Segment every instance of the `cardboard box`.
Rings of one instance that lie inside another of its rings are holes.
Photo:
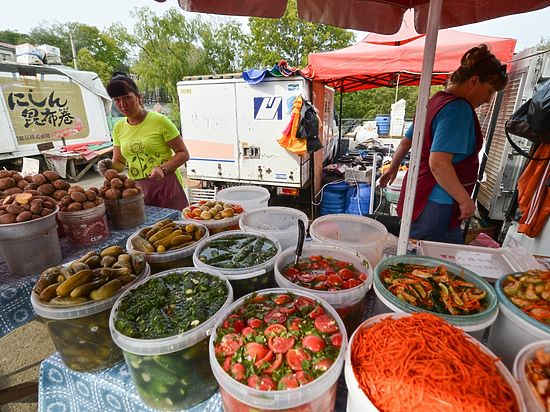
[[[60,57],[61,56],[60,51],[61,50],[57,47],[46,44],[44,44],[39,46],[38,45],[38,49],[42,50],[46,56],[47,57],[51,55]]]
[[[16,45],[16,56],[22,56],[27,55],[36,56],[38,59],[43,60],[45,56],[45,52],[44,51],[29,43],[23,43],[25,44]]]

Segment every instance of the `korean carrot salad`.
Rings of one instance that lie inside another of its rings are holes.
[[[541,348],[536,351],[534,358],[526,362],[525,372],[529,379],[530,384],[539,397],[540,401],[544,404],[544,411],[550,411],[550,353],[546,352],[545,349]]]
[[[454,327],[435,315],[424,313],[417,313],[410,316],[394,319],[387,317],[372,326],[358,330],[351,344],[351,362],[354,374],[361,388],[380,412],[409,412],[418,411],[441,412],[518,412],[519,408],[513,390],[498,370],[496,363],[497,359],[484,352],[459,329]]]
[[[471,282],[465,281],[462,277],[452,273],[443,265],[432,267],[421,265],[400,263],[395,265],[391,265],[381,273],[381,279],[388,290],[398,298],[416,307],[437,313],[451,315],[467,315],[482,312],[486,307],[486,293]]]
[[[550,271],[531,270],[520,274],[507,276],[503,284],[503,291],[513,304],[519,308],[524,312],[535,319],[547,325],[550,325]]]

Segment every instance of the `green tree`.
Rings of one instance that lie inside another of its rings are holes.
[[[85,48],[78,49],[77,58],[78,66],[79,70],[90,71],[97,73],[105,85],[108,82],[112,75],[113,71],[113,67],[106,63],[95,58],[89,50]]]
[[[0,31],[0,42],[8,43],[9,44],[16,45],[26,43],[30,40],[28,40],[28,35],[23,33],[20,33],[16,31],[8,30],[4,30]]]
[[[250,34],[247,39],[243,54],[243,60],[245,68],[263,68],[271,66],[283,59],[287,60],[290,65],[302,67],[306,65],[309,53],[334,50],[348,46],[356,40],[353,32],[322,24],[317,24],[304,21],[298,17],[296,0],[291,0],[288,4],[285,14],[279,19],[250,18],[248,23]]]

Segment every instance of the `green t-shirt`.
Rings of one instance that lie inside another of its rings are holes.
[[[173,123],[165,116],[156,112],[148,112],[143,122],[137,125],[130,125],[125,118],[116,123],[113,130],[113,145],[120,147],[121,152],[127,163],[129,177],[135,180],[143,179],[148,177],[154,167],[158,166],[172,158],[174,153],[167,143],[181,134]],[[176,174],[180,183],[183,183],[181,173],[177,169]]]

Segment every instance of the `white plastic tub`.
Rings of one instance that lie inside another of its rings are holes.
[[[374,288],[377,298],[375,305],[375,315],[386,313],[399,312],[413,313],[416,312],[427,312],[441,317],[455,326],[460,328],[480,341],[482,340],[485,329],[493,324],[498,315],[498,303],[496,295],[490,284],[482,278],[469,270],[451,262],[435,258],[422,256],[418,257],[412,256],[395,256],[384,260],[377,265],[374,272]],[[381,278],[381,274],[388,266],[397,264],[404,263],[417,264],[432,267],[444,265],[454,274],[459,275],[466,281],[474,284],[480,289],[486,293],[487,302],[487,306],[482,312],[470,315],[456,315],[442,314],[421,309],[406,302],[398,298],[386,288]]]
[[[296,247],[298,236],[298,220],[303,220],[306,231],[309,223],[306,214],[299,210],[286,207],[266,207],[244,212],[240,218],[239,225],[242,231],[255,231],[268,234],[276,237],[279,241],[283,250],[290,247]]]
[[[314,243],[307,243],[303,248],[301,258],[305,258],[318,255],[352,263],[355,268],[367,275],[367,279],[359,286],[349,289],[337,291],[330,291],[314,290],[296,285],[282,275],[282,273],[285,267],[294,263],[295,255],[295,248],[289,248],[284,250],[278,257],[275,263],[275,279],[278,285],[282,288],[286,288],[295,289],[299,291],[307,291],[329,303],[337,311],[345,325],[349,336],[354,331],[361,322],[366,304],[365,296],[372,286],[373,279],[371,266],[365,256],[355,250],[342,248],[341,247]]]
[[[544,349],[545,353],[550,353],[550,340],[543,340],[534,342],[524,347],[518,354],[515,359],[513,367],[513,374],[520,386],[528,411],[533,412],[545,412],[546,410],[541,399],[526,373],[526,367],[528,362],[535,358],[535,354],[540,349]]]
[[[499,303],[500,312],[490,331],[487,345],[495,354],[501,358],[505,365],[511,369],[518,352],[527,345],[536,341],[550,339],[550,327],[534,319],[513,304],[506,296],[503,291],[503,285],[508,275],[504,275],[496,281],[495,288]]]
[[[377,315],[363,322],[350,338],[345,360],[344,372],[346,384],[348,390],[347,407],[346,412],[379,412],[379,411],[360,387],[358,382],[355,376],[351,362],[351,350],[357,333],[360,329],[370,327],[376,323],[389,316],[395,319],[411,315],[404,313],[393,313],[389,314]],[[521,390],[518,384],[512,375],[502,362],[497,360],[496,363],[498,370],[510,386],[514,393],[518,402],[520,412],[532,412],[525,407]],[[494,357],[496,356],[477,340],[472,339],[482,352]]]
[[[339,214],[333,214],[324,216],[318,218],[312,222],[309,232],[314,241],[353,249],[365,255],[374,268],[381,259],[387,236],[387,230],[385,226],[379,222],[373,219],[357,215]]]
[[[224,189],[216,193],[216,200],[231,204],[236,203],[242,206],[245,211],[251,211],[260,208],[267,207],[270,196],[269,190],[259,186],[234,186]]]

